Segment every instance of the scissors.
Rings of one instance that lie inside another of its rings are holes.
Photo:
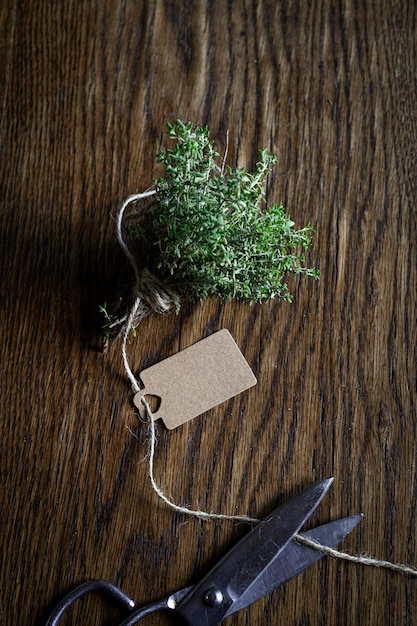
[[[190,626],[218,626],[224,619],[255,602],[300,573],[323,557],[324,553],[317,549],[298,542],[298,531],[312,514],[333,482],[333,477],[316,483],[280,506],[252,528],[213,568],[199,583],[173,593],[161,600],[143,607],[137,607],[134,601],[117,587],[106,580],[94,579],[83,583],[70,592],[56,607],[45,626],[56,626],[61,617],[76,600],[88,593],[98,591],[103,593],[126,609],[128,616],[119,626],[132,626],[148,615],[160,611],[167,611],[180,617],[181,622]],[[321,525],[300,535],[326,547],[335,547],[361,520],[363,515],[355,515]]]

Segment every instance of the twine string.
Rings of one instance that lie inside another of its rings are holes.
[[[154,490],[160,499],[177,512],[195,517],[202,520],[214,519],[221,520],[232,520],[249,523],[256,523],[260,520],[244,515],[231,515],[212,513],[199,510],[193,510],[183,506],[178,505],[171,501],[164,493],[157,483],[154,476],[154,461],[156,445],[156,428],[150,407],[146,400],[143,396],[141,401],[145,408],[149,424],[149,448],[148,455],[149,459],[148,466],[148,472],[151,483]]]
[[[148,467],[149,477],[153,488],[160,499],[177,512],[193,516],[203,520],[232,520],[240,522],[253,523],[258,523],[262,520],[243,515],[231,515],[210,513],[198,510],[192,510],[186,507],[177,505],[167,497],[157,483],[154,474],[154,460],[156,444],[156,429],[151,410],[149,405],[144,397],[141,401],[145,408],[149,424],[150,443],[149,444],[149,462]],[[362,555],[358,556],[352,555],[321,544],[299,533],[295,533],[294,538],[297,542],[329,556],[335,559],[339,559],[359,564],[387,569],[407,575],[412,576],[417,576],[417,569],[411,567],[407,565],[393,563],[385,560],[381,560]]]
[[[127,353],[127,343],[129,334],[133,327],[133,320],[139,307],[141,302],[141,298],[137,297],[133,305],[129,316],[126,325],[123,335],[121,352],[122,350],[122,357],[125,371],[130,381],[133,392],[136,393],[140,391],[140,387],[138,382],[136,378],[133,373],[129,363],[129,359]]]
[[[141,279],[141,273],[135,257],[130,250],[123,236],[123,217],[128,206],[132,203],[155,194],[156,190],[149,190],[142,193],[131,195],[124,201],[119,211],[116,222],[117,236],[118,242],[131,265],[135,275],[135,292],[137,294]],[[141,302],[141,298],[137,296],[132,307],[123,333],[122,342],[122,357],[125,370],[128,377],[131,383],[132,389],[136,393],[141,389],[131,369],[127,353],[127,345],[128,337],[133,327],[133,321],[135,318]]]
[[[215,513],[191,509],[187,507],[178,505],[168,498],[157,483],[154,474],[154,461],[156,445],[156,428],[150,407],[146,399],[142,396],[141,401],[145,408],[149,426],[148,474],[153,489],[159,498],[167,505],[178,513],[196,517],[201,520],[229,520],[248,523],[257,523],[262,520],[245,515],[231,515]],[[404,575],[417,577],[417,569],[403,564],[398,564],[361,555],[355,556],[321,544],[298,533],[293,538],[298,542],[333,558],[356,563],[366,566],[370,566],[387,569]],[[143,274],[140,270],[134,256],[129,249],[123,237],[122,226],[125,210],[131,203],[155,194],[156,190],[150,190],[143,193],[131,195],[126,199],[121,208],[117,220],[117,238],[126,256],[129,260],[135,273],[135,294],[140,293],[140,289],[143,278]],[[129,335],[134,326],[134,321],[142,304],[142,297],[137,296],[131,308],[123,334],[121,351],[125,371],[131,383],[132,390],[136,393],[140,391],[140,386],[130,367],[127,351],[127,343]],[[163,288],[162,297],[158,291],[155,296],[157,304],[153,309],[159,312],[166,312],[172,308],[172,304],[176,302],[176,295]],[[153,282],[149,280],[148,288],[152,286]]]
[[[136,286],[138,288],[140,281],[140,270],[135,257],[130,250],[123,236],[123,217],[128,206],[133,203],[156,194],[155,188],[147,191],[129,196],[123,203],[119,211],[116,222],[117,234],[117,238],[120,245],[126,256],[130,262],[135,274]]]
[[[322,545],[311,539],[296,533],[295,538],[297,542],[321,552],[333,558],[347,561],[363,565],[387,569],[392,571],[411,576],[417,576],[417,569],[404,564],[398,564],[385,560],[381,560],[362,555],[358,556],[339,551],[331,547]]]

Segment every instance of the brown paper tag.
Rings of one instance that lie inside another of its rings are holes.
[[[160,405],[157,411],[153,413],[153,420],[162,419],[167,429],[173,429],[256,384],[256,378],[229,332],[223,329],[141,372],[140,377],[145,387],[134,396],[134,403],[143,417],[145,409],[140,399],[148,394],[160,397]]]

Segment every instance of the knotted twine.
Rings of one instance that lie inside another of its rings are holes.
[[[126,374],[130,381],[133,392],[138,393],[141,388],[131,369],[127,353],[127,345],[129,334],[136,327],[138,323],[152,311],[161,314],[167,314],[177,307],[179,300],[179,296],[163,283],[146,268],[140,269],[134,256],[128,247],[123,236],[123,217],[128,206],[133,203],[156,194],[156,190],[152,189],[141,193],[131,195],[123,202],[116,221],[117,229],[117,239],[131,265],[135,275],[134,301],[130,311],[122,321],[124,325],[122,333],[122,358]],[[156,445],[156,428],[153,418],[151,408],[143,396],[140,401],[144,405],[149,426],[148,474],[153,489],[157,495],[164,503],[177,512],[195,517],[201,520],[230,520],[248,523],[257,523],[262,520],[245,515],[231,515],[195,510],[175,503],[167,497],[157,482],[154,475],[154,461]],[[355,556],[323,545],[298,533],[293,537],[298,542],[334,558],[369,566],[387,569],[404,575],[417,576],[417,569],[404,564],[398,564],[385,560],[376,559],[365,555]]]

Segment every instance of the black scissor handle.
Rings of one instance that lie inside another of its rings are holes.
[[[136,606],[134,601],[117,587],[108,581],[101,579],[92,579],[81,584],[69,593],[61,600],[47,620],[46,626],[56,626],[64,613],[71,607],[73,603],[85,595],[94,592],[99,592],[107,596],[110,600],[115,601],[127,610],[132,611]]]
[[[49,617],[45,626],[56,626],[64,613],[79,599],[85,595],[94,592],[99,592],[106,596],[111,600],[116,602],[123,608],[128,610],[131,614],[118,626],[132,626],[142,620],[145,616],[155,612],[166,610],[175,610],[176,603],[190,591],[190,587],[179,591],[172,595],[151,604],[138,608],[133,600],[116,586],[108,581],[101,579],[91,579],[79,585],[62,599]]]

